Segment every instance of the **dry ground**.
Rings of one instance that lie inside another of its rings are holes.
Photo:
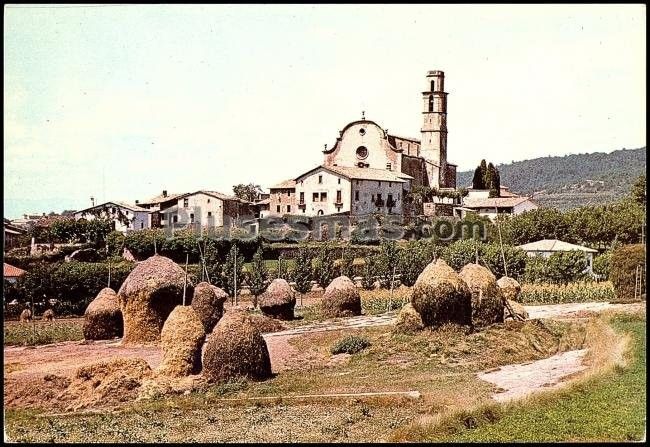
[[[468,408],[490,400],[499,388],[478,377],[478,373],[507,365],[545,359],[555,354],[583,348],[590,318],[577,318],[561,322],[542,320],[501,324],[470,334],[459,328],[449,327],[412,335],[395,334],[387,324],[391,318],[364,317],[353,325],[344,320],[266,335],[275,377],[265,382],[243,381],[211,386],[201,392],[128,403],[117,408],[90,408],[98,413],[77,412],[60,416],[60,408],[48,407],[49,392],[38,388],[46,375],[69,376],[80,365],[115,356],[144,358],[152,367],[158,366],[161,356],[158,346],[122,347],[117,342],[98,342],[86,344],[71,342],[33,348],[5,347],[5,383],[6,431],[11,439],[26,441],[258,441],[361,441],[389,439],[395,430],[423,417],[458,408]],[[348,334],[365,335],[372,345],[358,354],[332,356],[328,351],[334,342]],[[358,397],[354,398],[314,397],[290,398],[297,395],[417,390],[422,397],[415,399],[399,396]],[[579,309],[558,307],[555,315],[586,317]],[[553,315],[552,310],[545,309],[546,315]]]

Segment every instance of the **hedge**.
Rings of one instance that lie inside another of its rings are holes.
[[[617,299],[620,300],[630,300],[634,298],[635,294],[635,284],[637,272],[637,267],[641,265],[642,278],[643,280],[641,289],[643,294],[645,294],[645,244],[632,244],[625,245],[615,249],[612,254],[610,262],[610,271],[609,278],[613,284]]]

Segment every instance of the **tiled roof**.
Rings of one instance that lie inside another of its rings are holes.
[[[413,177],[403,173],[396,173],[391,171],[379,169],[369,168],[334,166],[325,166],[321,165],[305,173],[298,177],[299,178],[311,173],[321,168],[343,176],[349,179],[369,180],[386,181],[404,183],[406,179],[412,179]]]
[[[548,240],[546,239],[517,246],[525,251],[539,251],[552,252],[565,251],[578,250],[593,253],[597,253],[597,250],[582,246],[572,244],[558,240]]]
[[[140,204],[146,204],[148,205],[153,204],[157,204],[175,199],[186,194],[187,193],[176,193],[172,194],[167,194],[167,196],[166,197],[161,194],[150,199],[145,201],[140,202]]]
[[[17,277],[21,276],[26,273],[25,271],[19,268],[6,263],[4,263],[4,277]]]
[[[295,188],[296,183],[294,179],[288,179],[286,180],[281,182],[275,185],[270,187],[270,189],[288,189]]]
[[[529,197],[500,197],[496,198],[480,198],[470,199],[466,198],[463,202],[463,207],[470,208],[506,208],[513,207],[527,201],[531,201]]]
[[[404,140],[415,143],[420,144],[421,140],[419,139],[408,137],[401,136],[393,134],[389,134],[389,137],[395,138],[400,140]]]
[[[95,209],[99,209],[103,208],[107,206],[113,205],[133,211],[149,212],[149,210],[138,206],[129,204],[124,202],[116,201],[107,202],[91,207],[76,212],[74,215],[79,214]]]

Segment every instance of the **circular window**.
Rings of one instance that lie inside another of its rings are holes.
[[[361,136],[365,135],[366,132],[364,128],[361,128],[359,131],[360,135],[363,135]]]
[[[366,147],[362,146],[361,146],[357,148],[356,152],[357,158],[362,159],[363,159],[367,158],[368,154],[368,151]]]

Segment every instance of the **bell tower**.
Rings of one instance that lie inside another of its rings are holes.
[[[422,93],[423,97],[423,125],[421,131],[421,139],[420,154],[427,162],[427,173],[429,181],[429,186],[437,188],[445,186],[445,176],[447,161],[447,112],[446,107],[448,94],[444,90],[444,71],[427,71],[425,89]]]

